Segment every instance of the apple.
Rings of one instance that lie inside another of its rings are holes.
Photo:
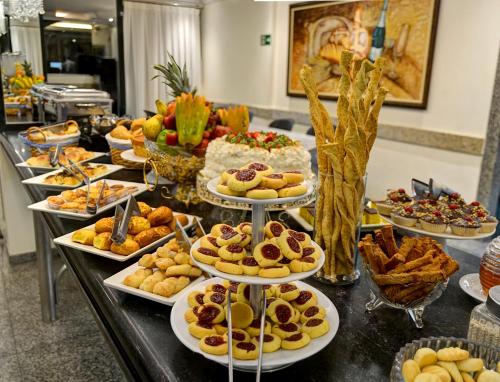
[[[214,138],[218,138],[228,134],[232,132],[232,130],[231,128],[227,126],[217,125],[212,132],[213,139]]]
[[[167,130],[176,130],[176,123],[175,114],[171,114],[163,118],[163,124]]]

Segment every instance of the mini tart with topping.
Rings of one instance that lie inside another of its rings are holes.
[[[244,169],[248,169],[253,170],[260,174],[261,176],[265,176],[269,175],[273,173],[273,171],[272,167],[266,164],[257,162],[253,162],[241,168]]]
[[[418,216],[422,216],[426,214],[432,213],[437,207],[437,205],[431,203],[429,199],[420,199],[411,204],[410,207],[412,207],[417,214]]]
[[[306,290],[302,290],[297,298],[293,301],[292,300],[292,305],[301,312],[305,311],[305,310],[311,306],[317,305],[317,297],[314,292]]]
[[[274,199],[279,197],[278,192],[274,189],[262,186],[258,186],[251,189],[246,192],[246,196],[247,198],[256,199]]]
[[[400,189],[395,189],[387,191],[387,200],[391,200],[393,202],[402,203],[402,204],[406,203],[410,203],[413,199],[407,194],[405,189],[403,188],[398,188]]]
[[[244,329],[233,328],[232,331],[232,340],[233,344],[240,342],[246,342],[250,341],[251,338],[247,331],[243,330]],[[229,337],[228,335],[228,331],[224,334],[224,338],[227,342]]]
[[[276,297],[282,299],[286,301],[290,301],[294,300],[299,296],[300,292],[296,285],[288,283],[286,284],[281,284],[276,287]]]
[[[252,169],[241,169],[228,177],[227,184],[230,189],[234,191],[246,191],[253,188],[258,186],[262,179],[262,174]]]
[[[420,222],[422,229],[430,232],[437,233],[444,233],[447,228],[447,218],[438,210],[436,210],[431,213],[425,215],[420,218]]]
[[[463,210],[466,214],[475,215],[479,212],[481,212],[487,215],[489,214],[489,211],[478,201],[474,201],[462,207]]]
[[[238,261],[242,259],[242,258],[246,256],[246,250],[239,244],[232,244],[224,246],[223,246],[219,249],[218,254],[223,260],[234,261]]]
[[[250,305],[245,303],[237,302],[231,303],[231,310],[232,326],[235,328],[245,329],[253,322],[254,313]],[[226,305],[225,309],[226,321],[227,321],[228,310]]]
[[[465,214],[460,205],[453,203],[449,203],[451,204],[441,204],[438,209],[449,222],[452,222],[457,219],[461,218],[466,215]]]
[[[301,329],[303,333],[307,333],[312,339],[317,338],[326,334],[329,330],[329,325],[327,319],[317,318],[312,318],[306,321],[305,321]]]
[[[299,242],[292,236],[286,231],[285,231],[278,237],[277,242],[284,256],[291,260],[301,258],[302,256],[302,248]]]
[[[261,322],[260,318],[258,319],[254,319],[251,323],[246,329],[246,330],[251,337],[258,337],[260,334],[260,326]],[[266,334],[270,334],[272,329],[271,324],[270,322],[266,320],[264,326],[264,333]]]
[[[287,185],[287,181],[283,174],[279,173],[273,173],[262,177],[261,186],[262,184],[262,186],[274,189],[279,189]]]
[[[311,240],[310,235],[304,232],[300,232],[290,229],[289,228],[286,232],[291,236],[297,240],[302,247],[306,247],[311,245]]]
[[[465,201],[459,193],[455,192],[454,193],[448,194],[442,194],[439,199],[439,201],[444,203],[451,204],[449,203],[455,204],[459,204],[457,205],[462,206],[466,205]]]
[[[191,253],[192,253],[193,257],[198,261],[205,264],[212,265],[221,260],[217,252],[211,249],[202,247],[198,247],[200,248],[194,248]]]
[[[222,336],[218,335],[207,335],[200,339],[199,346],[201,350],[209,354],[218,355],[224,355],[228,353],[228,343],[226,339]]]
[[[225,318],[224,309],[221,305],[211,302],[209,303],[205,303],[198,307],[197,313],[198,321],[203,323],[214,324],[221,323]]]
[[[197,291],[192,291],[188,296],[188,304],[191,308],[203,305],[204,301],[204,293]]]
[[[252,223],[248,222],[243,222],[237,225],[239,226],[236,227],[236,231],[242,234],[251,235],[252,235]]]
[[[209,284],[206,288],[206,292],[216,292],[224,294],[227,294],[227,288],[226,286],[221,284],[216,283],[214,284]]]
[[[288,350],[294,350],[302,348],[309,344],[309,343],[311,339],[308,334],[304,333],[297,333],[283,339],[281,345],[283,349]]]
[[[236,301],[243,303],[250,304],[250,285],[245,283],[240,283],[237,287],[236,298],[237,296]]]
[[[230,168],[232,169],[228,169],[221,174],[220,181],[222,183],[227,183],[229,177],[238,171],[238,169]]]
[[[220,259],[222,260],[217,261],[214,266],[218,270],[225,273],[237,275],[241,275],[243,274],[243,270],[242,268],[237,261],[232,261],[224,260]]]
[[[462,218],[460,218],[453,221],[450,226],[453,233],[460,236],[474,236],[478,234],[481,226],[481,223],[474,219],[470,216],[465,216]]]
[[[200,241],[200,247],[202,247],[210,249],[216,252],[218,252],[219,248],[220,248],[217,244],[217,240],[216,242],[217,237],[210,234],[202,237]]]
[[[265,353],[269,353],[274,352],[280,349],[281,347],[281,338],[277,335],[273,333],[268,333],[270,334],[264,334],[263,339],[263,352]]]
[[[268,222],[267,222],[264,228],[265,236],[270,239],[271,238],[276,238],[280,236],[282,232],[286,230],[286,228],[280,223],[276,221],[270,221]]]
[[[233,345],[232,354],[235,359],[244,360],[252,360],[257,358],[259,353],[258,344],[253,338],[251,341],[245,342],[240,342]]]
[[[224,306],[227,304],[227,296],[225,293],[221,293],[212,291],[207,291],[203,296],[203,304],[214,303],[219,305]]]
[[[400,208],[395,210],[391,213],[391,217],[396,224],[409,227],[413,227],[417,224],[418,218],[417,214],[412,207],[408,206]]]
[[[188,330],[191,335],[196,338],[200,339],[206,336],[214,335],[218,334],[217,333],[213,325],[214,324],[207,323],[195,322],[191,322],[188,326]]]
[[[234,231],[233,227],[232,227],[229,225],[221,223],[217,224],[216,224],[211,228],[210,235],[217,237],[222,235],[226,233]]]
[[[321,254],[316,247],[311,245],[312,246],[304,246],[302,249],[302,257],[311,257],[317,260],[321,257]]]
[[[316,318],[320,318],[323,319],[326,315],[325,309],[322,307],[317,305],[313,305],[306,309],[301,313],[300,322],[303,323],[310,319]]]
[[[307,272],[312,270],[315,269],[318,263],[317,260],[312,257],[308,256],[306,256],[301,258],[292,260],[289,266],[290,271],[293,273]]]
[[[291,323],[283,324],[277,324],[273,325],[272,329],[272,333],[276,334],[277,335],[282,339],[283,339],[292,335],[300,332],[300,327],[296,323],[290,322]]]
[[[225,183],[219,183],[216,187],[216,191],[224,195],[232,196],[243,197],[245,196],[245,192],[243,191],[237,191],[233,190]]]
[[[284,265],[279,265],[279,264],[274,266],[260,269],[258,274],[260,277],[267,278],[279,278],[286,277],[290,274],[290,270],[288,266]]]
[[[280,198],[293,197],[299,196],[305,194],[306,194],[307,190],[306,186],[304,184],[300,183],[288,183],[287,185],[283,187],[278,190],[278,195]]]
[[[258,263],[253,256],[245,256],[244,258],[239,261],[239,264],[242,268],[244,274],[246,275],[253,276],[258,275],[258,273],[260,269],[260,267]]]
[[[279,324],[286,324],[291,322],[294,314],[293,307],[286,301],[278,298],[270,303],[266,310],[266,313],[274,323]]]
[[[279,246],[274,244],[269,241],[263,241],[255,246],[253,253],[254,258],[261,267],[269,267],[273,266],[283,257],[282,252]]]

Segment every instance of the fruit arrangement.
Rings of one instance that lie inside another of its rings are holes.
[[[9,78],[9,82],[11,90],[14,94],[24,95],[28,94],[30,88],[35,84],[44,83],[44,75],[35,76],[32,71],[31,64],[26,61],[22,63],[16,63],[16,74]]]

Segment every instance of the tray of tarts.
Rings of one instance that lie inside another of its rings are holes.
[[[138,202],[141,212],[141,216],[133,216],[130,221],[126,239],[124,243],[118,245],[112,242],[111,237],[114,221],[114,217],[106,217],[99,220],[96,223],[54,239],[54,243],[72,248],[95,255],[122,262],[152,249],[172,238],[175,236],[175,223],[177,219],[185,226],[190,226],[193,222],[194,216],[181,214],[172,211],[169,207],[163,206],[153,209],[145,203]]]
[[[63,164],[68,165],[69,163],[67,159],[71,159],[74,163],[80,163],[87,162],[106,155],[106,153],[102,152],[98,152],[88,151],[83,148],[79,147],[74,147],[73,146],[62,148],[63,152],[59,157],[59,159]],[[60,166],[55,167],[51,166],[50,163],[48,154],[41,154],[41,155],[30,157],[26,161],[22,162],[16,164],[17,167],[21,167],[28,168],[40,171],[51,171]]]
[[[227,309],[227,288],[231,288],[233,340],[233,365],[238,370],[255,371],[258,355],[258,342],[260,330],[260,319],[254,319],[254,313],[249,302],[249,285],[243,283],[239,284],[218,278],[212,278],[187,288],[182,294],[172,309],[171,318],[172,329],[179,340],[191,350],[209,359],[224,365],[228,364],[228,346],[226,313]],[[263,371],[277,370],[314,355],[328,345],[337,333],[339,322],[338,312],[332,302],[322,293],[308,284],[298,281],[292,284],[268,285],[266,289],[267,300],[266,319],[263,349]]]
[[[206,279],[202,275],[201,270],[191,263],[189,255],[183,251],[174,238],[164,245],[160,247],[153,253],[143,255],[138,262],[133,264],[114,275],[104,280],[104,285],[117,290],[143,298],[167,305],[173,305],[177,300],[183,289],[190,285],[196,284]]]
[[[241,223],[236,227],[223,224],[214,225],[209,234],[197,240],[191,248],[191,255],[194,263],[207,273],[233,281],[254,284],[286,283],[305,278],[315,273],[324,264],[324,254],[320,247],[305,233],[287,229],[280,223],[276,221],[269,221],[265,226],[265,238],[251,252],[252,236],[252,224],[247,222]]]
[[[86,212],[87,186],[85,185],[74,190],[67,190],[56,196],[50,196],[46,199],[28,206],[29,209],[49,213],[55,214],[61,217],[72,218],[78,220],[85,220],[95,216]],[[147,190],[146,184],[106,179],[106,184],[102,199],[96,214],[104,212],[125,201],[129,195],[137,196]],[[101,180],[90,184],[90,202],[94,203],[99,196],[103,183]]]
[[[83,178],[80,176],[76,176],[63,169],[61,170],[56,170],[30,178],[22,181],[23,184],[35,185],[52,189],[71,189],[83,185]],[[84,163],[79,165],[79,166],[89,178],[93,181],[107,176],[122,169],[124,167],[120,165],[93,163]]]

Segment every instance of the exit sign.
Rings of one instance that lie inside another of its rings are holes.
[[[261,42],[261,46],[271,45],[271,35],[269,34],[263,34],[265,35],[261,35],[260,42]]]

